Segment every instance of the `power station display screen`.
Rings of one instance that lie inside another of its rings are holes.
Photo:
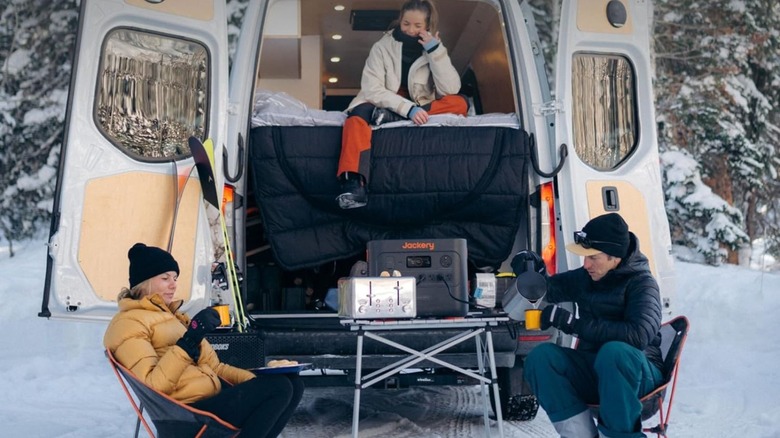
[[[406,256],[406,268],[431,268],[431,256]]]

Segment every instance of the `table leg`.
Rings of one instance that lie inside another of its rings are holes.
[[[490,437],[489,412],[488,389],[486,383],[482,380],[480,380],[480,393],[482,401],[483,413],[483,419],[485,430],[485,437]],[[477,351],[476,352],[478,365],[478,369],[480,376],[484,377],[486,373],[483,354],[485,353],[482,345],[481,336],[476,336],[475,338]]]
[[[484,332],[484,328],[471,329],[444,342],[439,344],[436,348],[431,347],[421,351],[415,350],[377,335],[369,331],[365,331],[365,338],[372,339],[400,350],[409,353],[410,357],[398,361],[393,364],[382,369],[385,374],[379,375],[379,371],[373,372],[363,377],[363,386],[367,387],[372,385],[391,375],[395,374],[427,359],[432,362],[443,366],[476,380],[484,380],[489,383],[490,379],[437,358],[435,356],[441,352],[453,346],[464,342],[468,339],[477,337]]]
[[[361,327],[358,331],[357,341],[355,387],[353,407],[352,438],[358,438],[360,401],[362,385],[362,360],[363,338],[364,333]]]
[[[494,402],[496,407],[495,411],[497,420],[498,430],[500,438],[504,438],[503,427],[502,406],[501,406],[495,361],[492,336],[492,330],[490,326],[486,326],[486,340],[488,352],[489,364],[491,372],[491,376],[494,396]]]

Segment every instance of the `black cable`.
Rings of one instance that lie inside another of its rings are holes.
[[[453,295],[450,287],[448,283],[444,277],[440,274],[436,276],[438,280],[443,282],[447,288],[448,293],[451,298],[456,301],[474,306],[474,307],[493,311],[495,309],[488,307],[469,302],[459,299]],[[506,325],[508,334],[512,339],[517,339],[517,335],[519,331],[519,323],[503,323]]]
[[[510,337],[511,338],[516,340],[518,336],[520,324],[516,322],[505,322],[504,324],[507,328],[508,333]]]
[[[440,274],[437,275],[437,280],[442,281],[445,285],[447,289],[449,296],[455,301],[467,304],[476,308],[484,309],[489,310],[493,310],[492,308],[467,301],[462,300],[454,296],[452,292],[449,284],[444,277]]]

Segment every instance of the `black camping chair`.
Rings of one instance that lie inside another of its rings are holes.
[[[675,392],[681,353],[689,330],[689,320],[684,316],[679,316],[661,325],[660,329],[662,338],[661,347],[663,362],[662,373],[664,377],[664,383],[651,392],[640,399],[642,406],[642,412],[641,416],[643,422],[652,418],[658,413],[660,423],[655,426],[643,428],[643,432],[654,433],[659,437],[667,437],[668,424]],[[589,405],[592,412],[597,418],[599,405]],[[664,408],[664,402],[666,398],[667,390],[669,390],[669,395]]]
[[[157,437],[176,438],[213,438],[234,437],[240,432],[238,428],[209,412],[199,410],[178,401],[152,388],[136,378],[132,372],[117,362],[108,348],[106,354],[112,368],[132,405],[138,417],[135,432],[137,438],[141,422],[151,438],[156,437],[144,416],[144,409],[151,419],[157,432]],[[128,384],[138,399],[138,405],[128,389]]]

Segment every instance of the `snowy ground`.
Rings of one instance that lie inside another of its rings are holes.
[[[780,338],[770,330],[780,328],[780,275],[727,266],[716,268],[678,262],[678,290],[675,313],[690,317],[692,328],[683,356],[681,373],[670,428],[674,437],[780,437]],[[0,420],[2,437],[98,437],[131,436],[135,421],[130,407],[103,355],[102,342],[103,324],[50,321],[37,317],[43,288],[45,254],[42,241],[32,241],[12,258],[0,247],[0,352]],[[442,387],[387,391],[366,391],[363,396],[361,437],[474,437],[483,435],[480,399],[477,389],[469,387]],[[352,391],[348,388],[308,389],[298,412],[282,436],[287,437],[349,437],[352,408]],[[556,436],[543,412],[530,423],[505,423],[506,437],[547,437]]]

